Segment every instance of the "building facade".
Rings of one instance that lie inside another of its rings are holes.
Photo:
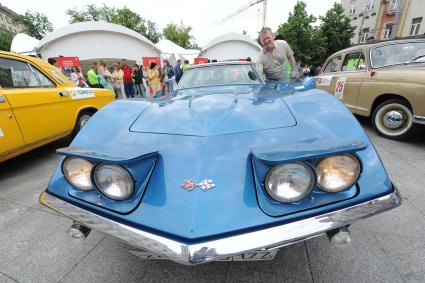
[[[12,18],[17,14],[8,8],[0,4],[0,32],[7,31],[13,34],[17,34],[18,33],[22,30],[20,26],[13,24]]]
[[[425,16],[425,0],[342,0],[341,3],[344,8],[345,13],[351,20],[351,25],[356,28],[355,35],[351,40],[352,44],[364,43],[369,39],[380,40],[384,40],[402,37],[422,35],[425,33],[425,24],[423,23]]]
[[[351,19],[351,25],[355,28],[354,32],[354,36],[351,40],[352,44],[364,43],[370,38],[375,36],[376,30],[376,24],[378,20],[378,16],[380,7],[380,0],[342,0],[341,3],[344,9],[345,15]]]

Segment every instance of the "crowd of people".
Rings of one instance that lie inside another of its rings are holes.
[[[80,79],[82,76],[77,66],[71,77],[75,84],[81,87],[89,86],[105,88],[113,90],[118,98],[151,97],[171,96],[173,93],[174,85],[178,83],[183,74],[183,68],[181,60],[178,60],[176,66],[172,66],[168,60],[163,60],[163,67],[158,66],[156,62],[151,62],[148,68],[142,65],[134,64],[130,67],[126,59],[123,59],[119,62],[112,64],[111,69],[108,68],[103,60],[93,63],[87,74],[87,82]],[[185,66],[189,65],[189,61],[185,61]]]
[[[179,82],[184,72],[190,65],[188,60],[185,60],[183,65],[181,60],[177,60],[177,64],[173,67],[168,60],[163,60],[163,67],[158,66],[156,62],[151,62],[148,68],[146,66],[135,64],[129,65],[126,59],[122,59],[121,61],[108,66],[104,60],[92,63],[92,64],[84,77],[80,67],[73,66],[70,71],[65,74],[62,69],[57,66],[55,58],[49,58],[48,62],[58,68],[78,86],[83,87],[104,88],[109,89],[115,92],[117,98],[152,97],[154,98],[173,95],[174,85]]]

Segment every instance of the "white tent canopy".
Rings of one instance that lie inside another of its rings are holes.
[[[208,44],[204,47],[202,52],[199,55],[199,57],[205,57],[211,60],[219,60],[217,61],[227,60],[238,59],[250,57],[253,62],[257,60],[259,51],[261,50],[261,46],[254,40],[248,36],[241,34],[233,33],[229,33],[220,36],[214,39]]]
[[[156,47],[160,49],[162,52],[161,56],[162,54],[163,59],[168,59],[172,65],[174,65],[178,59],[183,60],[188,60],[193,63],[193,59],[197,57],[200,51],[195,49],[186,49],[180,46],[169,40],[165,39],[160,41],[156,44]]]
[[[46,59],[50,57],[65,56],[75,56],[79,57],[81,61],[94,61],[100,59],[106,59],[106,61],[117,60],[124,58],[131,61],[141,63],[142,57],[159,57],[161,52],[153,43],[138,33],[125,27],[119,25],[103,22],[82,22],[63,27],[54,31],[43,38],[36,47],[37,51],[41,54],[42,58]]]
[[[11,46],[11,50],[12,52],[24,54],[29,55],[35,55],[34,51],[39,42],[39,40],[28,35],[23,33],[18,33],[18,34],[14,36]]]

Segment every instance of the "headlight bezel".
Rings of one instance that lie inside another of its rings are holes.
[[[355,154],[351,153],[346,153],[342,154],[339,154],[327,156],[323,158],[320,159],[317,163],[315,167],[315,170],[317,177],[316,183],[318,188],[322,191],[328,193],[333,193],[333,194],[341,192],[347,190],[357,183],[361,175],[362,171],[362,164],[360,160]],[[333,191],[326,188],[321,185],[319,179],[318,166],[327,159],[338,157],[342,157],[340,156],[346,156],[351,158],[356,164],[358,168],[357,176],[353,180],[353,181],[341,189],[335,190]]]
[[[291,162],[288,162],[277,164],[271,167],[267,173],[265,177],[263,185],[266,193],[269,197],[275,201],[285,204],[289,204],[301,201],[307,197],[314,189],[315,188],[317,179],[315,171],[310,164],[300,161],[295,161]],[[273,170],[278,170],[278,167],[284,166],[288,166],[286,165],[300,165],[306,169],[311,177],[311,184],[307,190],[302,194],[294,200],[288,201],[286,201],[281,198],[274,196],[273,195],[270,191],[271,191],[268,187],[269,179],[270,179],[272,175],[271,176]]]
[[[124,201],[130,198],[135,192],[136,186],[135,181],[131,173],[123,166],[119,164],[114,164],[103,162],[101,162],[94,167],[92,171],[92,180],[94,183],[96,188],[99,192],[102,195],[110,199],[118,201]],[[131,192],[124,198],[117,198],[107,194],[104,191],[98,183],[96,179],[96,171],[103,166],[113,166],[118,168],[122,170],[130,178],[131,182]]]

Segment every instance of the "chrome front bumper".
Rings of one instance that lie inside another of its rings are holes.
[[[425,125],[425,116],[423,116],[413,115],[413,122],[420,124]]]
[[[210,262],[231,256],[249,252],[262,252],[275,249],[321,235],[328,231],[345,226],[363,218],[369,217],[396,207],[401,204],[401,199],[396,188],[393,193],[370,201],[321,215],[274,227],[206,242],[194,244],[187,244],[133,228],[92,213],[70,204],[46,192],[42,192],[39,199],[40,203],[88,227],[120,239],[132,246],[146,250],[182,264],[190,265]]]

